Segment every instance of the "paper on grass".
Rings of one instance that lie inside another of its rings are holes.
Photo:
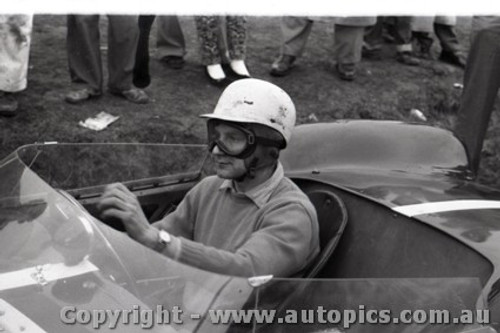
[[[106,127],[115,121],[120,117],[118,116],[114,116],[103,111],[103,112],[98,113],[96,117],[92,118],[88,118],[84,121],[80,121],[79,124],[83,127],[98,131],[105,129]]]

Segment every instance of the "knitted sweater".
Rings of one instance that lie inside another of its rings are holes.
[[[319,252],[319,239],[317,217],[313,206],[305,194],[290,180],[283,175],[283,169],[280,164],[270,179],[245,193],[237,193],[231,180],[224,180],[214,176],[206,177],[187,194],[176,210],[154,225],[181,238],[179,261],[199,268],[222,274],[241,276],[271,275],[283,277],[298,275]]]

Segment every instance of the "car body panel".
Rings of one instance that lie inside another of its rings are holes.
[[[285,169],[292,171],[309,171],[331,169],[345,169],[395,171],[419,174],[447,173],[462,177],[469,177],[468,162],[463,146],[452,133],[435,127],[392,121],[385,121],[343,120],[330,123],[324,123],[301,125],[295,128],[289,147],[281,153]]]
[[[422,222],[465,245],[491,262],[491,268],[481,265],[470,270],[458,268],[454,273],[469,274],[477,270],[477,276],[481,276],[484,292],[490,299],[499,294],[500,262],[500,191],[473,182],[468,168],[467,155],[461,143],[451,132],[428,126],[389,121],[339,121],[327,124],[314,124],[297,126],[291,144],[281,157],[287,175],[299,184],[300,188],[326,186],[341,197],[346,204],[349,215],[348,227],[329,266],[331,275],[337,276],[335,268],[350,277],[367,274],[385,274],[389,276],[407,273],[416,276],[442,276],[451,272],[445,268],[422,265],[423,271],[411,271],[411,267],[400,267],[399,271],[372,268],[364,271],[338,261],[334,258],[343,254],[348,258],[357,250],[345,243],[355,243],[358,236],[349,231],[349,225],[358,233],[371,226],[362,220],[389,224],[391,220]],[[458,249],[451,243],[446,246],[434,248],[436,254],[444,253],[440,266],[446,266],[446,256],[454,257],[449,251]],[[427,246],[437,242],[445,243],[447,238],[431,239],[420,237],[419,241]],[[369,248],[370,239],[364,239],[364,246]],[[417,235],[408,233],[407,237],[417,237]],[[499,312],[500,308],[497,303],[495,311]],[[359,227],[351,226],[358,223]]]

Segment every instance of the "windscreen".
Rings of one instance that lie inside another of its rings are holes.
[[[200,145],[139,144],[47,144],[45,145],[31,145],[23,147],[16,152],[20,159],[32,170],[46,182],[54,188],[69,190],[90,187],[117,182],[144,181],[161,182],[171,176],[187,175],[201,171],[207,155],[206,146]]]
[[[88,214],[82,206],[63,191],[53,189],[13,154],[0,165],[0,266],[0,327],[6,331],[59,332],[114,331],[136,332],[146,328],[154,332],[204,332],[203,327],[208,309],[226,308],[235,309],[241,308],[253,290],[246,279],[215,274],[184,265],[169,259],[139,244],[123,233],[110,228]],[[225,332],[230,325],[217,325],[215,332]]]

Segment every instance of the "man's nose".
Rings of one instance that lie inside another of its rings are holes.
[[[222,152],[217,144],[215,144],[211,152],[212,154],[217,155],[224,155],[224,152]]]

